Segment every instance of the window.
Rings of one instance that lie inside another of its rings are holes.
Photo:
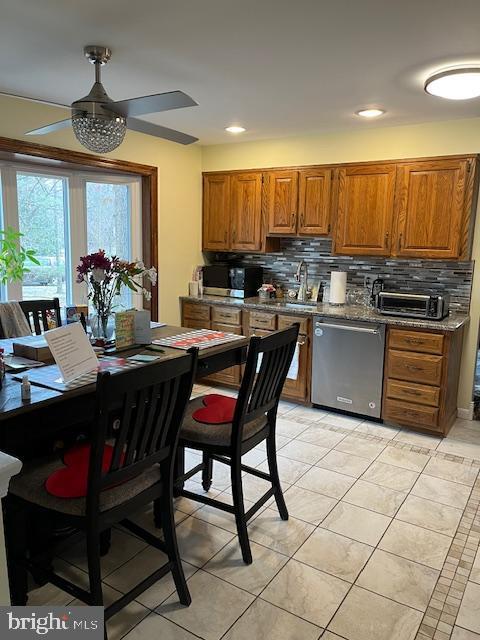
[[[26,275],[22,284],[22,298],[26,300],[58,297],[63,307],[67,302],[67,287],[70,283],[66,269],[66,234],[68,210],[67,191],[67,178],[18,172],[16,176],[19,230],[24,235],[23,244],[36,251],[36,257],[40,264],[29,266],[30,271]]]
[[[90,175],[83,172],[59,172],[12,164],[0,165],[1,186],[0,199],[3,204],[2,227],[11,226],[24,234],[22,241],[25,247],[35,249],[39,265],[28,265],[29,270],[22,283],[11,283],[0,294],[1,299],[30,299],[58,297],[62,307],[66,304],[84,304],[88,301],[86,285],[76,283],[76,269],[80,256],[102,249],[108,254],[127,260],[141,259],[141,243],[140,180],[134,177],[98,174]],[[141,307],[141,298],[128,291],[123,294],[117,304],[117,308]]]

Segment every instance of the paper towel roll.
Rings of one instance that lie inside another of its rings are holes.
[[[333,271],[331,272],[330,291],[330,296],[329,303],[332,304],[343,305],[346,301],[346,290],[347,274],[346,272]]]

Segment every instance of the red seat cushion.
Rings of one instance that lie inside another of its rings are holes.
[[[63,459],[65,466],[57,470],[50,475],[45,482],[45,487],[48,493],[57,497],[64,498],[78,498],[87,496],[88,475],[91,446],[89,443],[82,443],[73,447],[65,452]],[[103,457],[102,469],[105,474],[109,469],[111,464],[113,453],[113,447],[109,445],[105,445]],[[123,461],[124,455],[122,455],[121,464]]]
[[[209,394],[203,398],[203,404],[206,406],[193,412],[192,417],[198,422],[206,424],[219,424],[230,423],[232,422],[236,404],[236,399],[218,394]]]

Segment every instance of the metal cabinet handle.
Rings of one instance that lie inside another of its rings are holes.
[[[399,234],[398,245],[398,250],[401,250],[402,246],[402,233]]]
[[[301,229],[302,228],[304,227],[304,215],[303,211],[300,215],[299,225]]]
[[[292,212],[291,217],[291,226],[294,227],[295,227],[296,219],[296,213],[294,212]]]
[[[226,244],[228,235],[227,231],[225,231],[224,236],[224,241]]]
[[[419,366],[407,364],[405,366],[408,370],[413,371],[423,371],[423,368]]]
[[[235,242],[236,238],[236,231],[235,227],[232,231],[232,242]]]
[[[355,332],[366,333],[374,335],[378,335],[379,331],[376,329],[371,329],[363,327],[359,327],[343,325],[339,324],[333,324],[318,322],[316,322],[316,326],[320,328],[330,328],[342,330],[346,331]]]
[[[424,340],[416,338],[406,338],[405,341],[409,344],[420,345],[424,344]]]
[[[409,389],[404,389],[404,392],[409,395],[417,396],[421,396],[422,395],[421,392],[415,390]]]
[[[385,236],[385,245],[388,246],[389,244],[389,231],[386,231]]]

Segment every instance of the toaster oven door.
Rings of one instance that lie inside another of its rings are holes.
[[[383,296],[378,297],[377,301],[378,309],[382,314],[399,316],[416,317],[423,318],[427,317],[428,307],[428,298],[424,298],[419,296]]]

